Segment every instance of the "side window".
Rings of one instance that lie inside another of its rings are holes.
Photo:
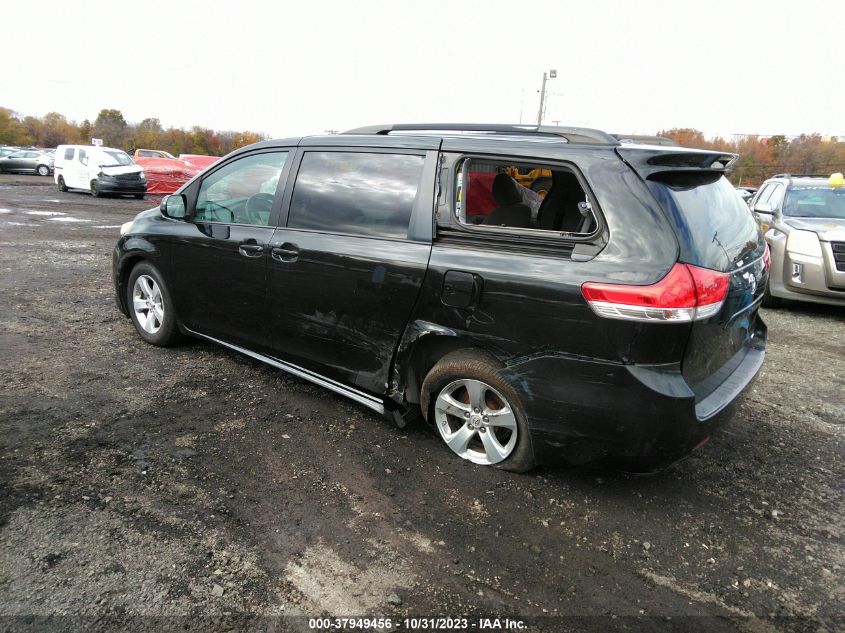
[[[74,156],[75,149],[73,148],[66,148],[64,154],[64,159],[67,160],[72,160]]]
[[[516,228],[579,234],[589,234],[595,231],[598,225],[588,196],[574,172],[564,167],[538,164],[524,164],[468,158],[463,163],[458,174],[457,199],[455,203],[456,218],[463,225],[482,227]]]
[[[338,152],[306,152],[303,157],[297,177],[290,208],[288,227],[370,236],[400,238],[406,237],[415,200],[419,192],[425,156],[386,153]]]
[[[79,150],[78,158],[79,162],[83,164],[87,164],[87,155],[86,150],[82,149]]]
[[[238,159],[215,171],[203,180],[198,195],[194,217],[194,221],[258,225],[268,225],[278,183],[287,158],[288,151],[255,154]]]
[[[773,211],[779,209],[784,195],[784,186],[780,184],[775,184],[772,192],[767,201],[770,205]]]
[[[145,150],[141,150],[140,152],[139,150],[139,156],[144,157],[155,157],[155,155],[153,152]]]
[[[771,195],[774,185],[770,183],[763,186],[761,190],[759,191],[755,200],[754,201],[754,207],[758,204],[765,203]]]

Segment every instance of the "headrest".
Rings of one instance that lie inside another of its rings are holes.
[[[519,185],[512,177],[504,173],[498,173],[494,179],[492,187],[492,194],[495,202],[499,205],[508,205],[517,204],[522,202],[522,197],[518,189]]]

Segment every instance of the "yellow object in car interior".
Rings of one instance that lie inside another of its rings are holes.
[[[837,188],[842,187],[845,183],[845,177],[842,172],[837,172],[832,174],[829,178],[828,182],[831,187]]]

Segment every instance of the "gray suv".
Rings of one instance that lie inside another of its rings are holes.
[[[763,305],[774,306],[786,299],[845,306],[845,183],[842,174],[824,175],[801,175],[779,174],[765,181],[751,203],[751,207],[764,232],[771,254],[771,270]]]

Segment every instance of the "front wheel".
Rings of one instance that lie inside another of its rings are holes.
[[[102,194],[97,187],[97,182],[96,180],[92,180],[90,184],[91,195],[96,198],[101,197],[102,197]]]
[[[58,188],[60,192],[66,192],[68,191],[68,187],[66,185],[64,178],[60,175],[58,178],[57,182]]]
[[[485,354],[470,349],[447,354],[430,371],[422,384],[421,406],[447,446],[457,455],[478,465],[494,465],[505,470],[524,473],[535,466],[533,450],[524,414],[516,392],[501,375],[496,362]]]
[[[39,165],[37,168],[37,174],[41,176],[48,176],[49,174],[49,169],[50,168],[45,165]]]
[[[180,338],[173,305],[169,291],[159,271],[149,262],[141,262],[135,266],[130,275],[127,286],[127,297],[131,318],[140,336],[148,343],[164,347],[176,343]]]

